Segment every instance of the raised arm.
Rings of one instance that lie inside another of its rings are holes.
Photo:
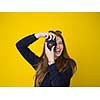
[[[36,67],[39,61],[40,60],[38,56],[31,51],[31,50],[27,47],[41,37],[48,38],[49,34],[48,32],[38,32],[37,34],[33,34],[26,37],[17,42],[16,45],[17,48],[21,54],[33,67],[34,68],[36,69]]]
[[[35,35],[36,34],[31,34],[33,35],[30,35],[22,39],[16,43],[16,46],[19,51],[24,58],[31,64],[33,68],[36,68],[36,64],[37,65],[39,61],[39,57],[31,51],[31,50],[27,47],[38,39]]]

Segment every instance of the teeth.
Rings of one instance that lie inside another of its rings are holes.
[[[59,52],[61,51],[57,51],[55,52]]]
[[[56,50],[56,52],[60,52],[60,50]]]

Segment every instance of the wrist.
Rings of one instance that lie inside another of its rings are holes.
[[[35,35],[36,38],[40,38],[40,34],[38,33],[36,34]]]
[[[56,62],[53,60],[49,61],[48,60],[48,65],[54,64]]]

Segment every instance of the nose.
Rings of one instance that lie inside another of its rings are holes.
[[[59,49],[60,47],[60,45],[58,44],[56,44],[56,49]]]

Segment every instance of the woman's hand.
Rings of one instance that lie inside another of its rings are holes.
[[[54,48],[55,46],[52,47],[50,52],[49,48],[48,50],[47,43],[45,41],[45,51],[48,61],[48,63],[49,65],[54,63]],[[46,39],[51,40],[53,38],[54,40],[55,36],[53,33],[49,32],[39,32],[36,34],[35,35],[36,38],[44,37]]]
[[[50,38],[48,39],[51,39],[53,35],[54,38],[55,37],[53,33],[47,32],[39,32],[36,34],[35,35],[36,38],[44,37],[46,40],[49,36]]]
[[[37,32],[39,33],[35,34],[35,37],[38,38],[42,37],[47,38],[48,38],[48,34],[50,33],[47,32]]]
[[[47,57],[48,61],[49,66],[50,65],[54,63],[55,63],[54,58],[54,48],[55,46],[52,47],[50,52],[50,50],[49,50],[47,46],[47,42],[45,42],[45,53]]]

